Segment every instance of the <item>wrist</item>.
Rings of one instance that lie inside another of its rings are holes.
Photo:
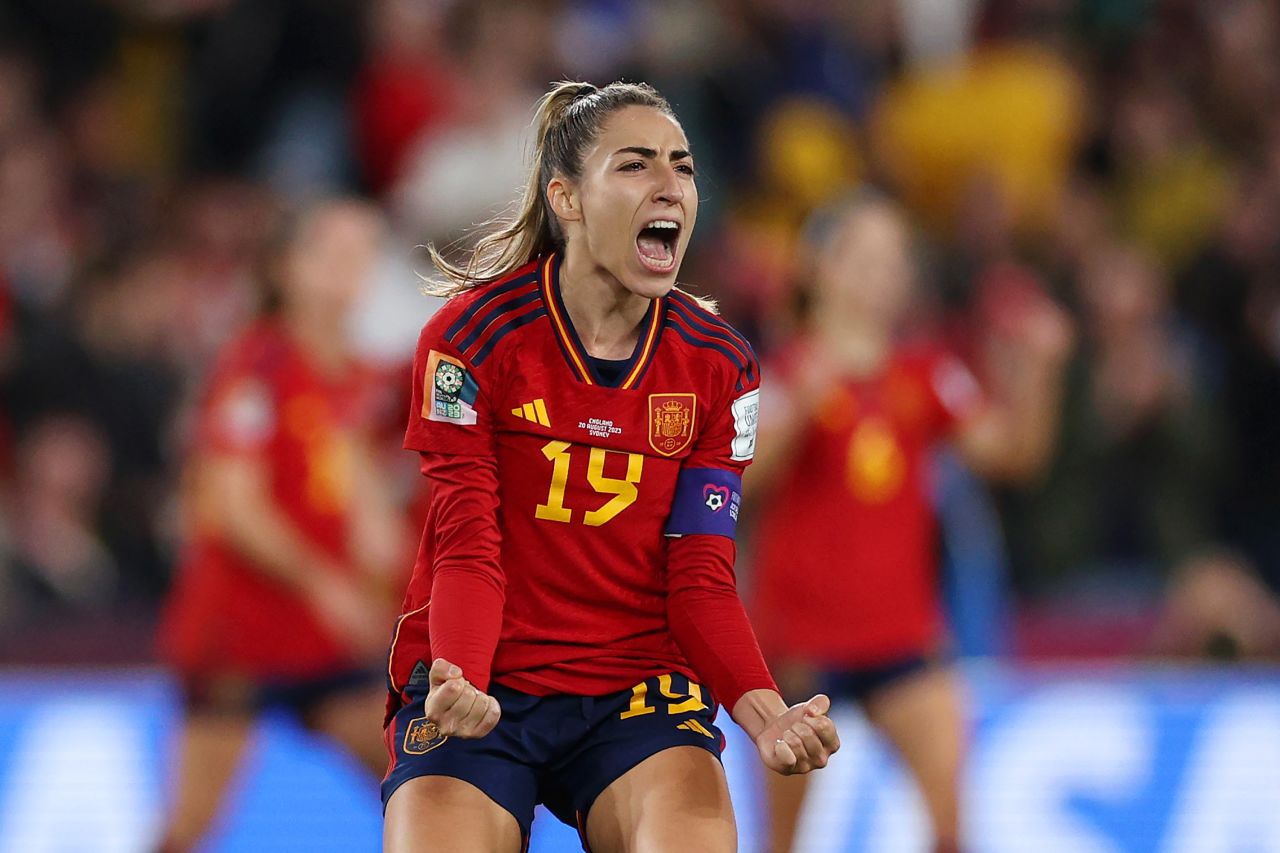
[[[293,581],[295,586],[304,596],[313,600],[328,595],[333,589],[336,582],[344,581],[347,576],[336,563],[324,558],[316,558],[308,561],[308,568],[295,576]]]
[[[755,689],[743,694],[734,705],[731,715],[734,720],[754,741],[770,723],[787,710],[787,705],[779,693],[771,689]]]

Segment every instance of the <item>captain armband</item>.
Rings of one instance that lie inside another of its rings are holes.
[[[682,469],[678,477],[670,516],[664,533],[668,536],[679,536],[695,534],[710,534],[734,538],[741,505],[741,476],[735,472],[713,468]]]

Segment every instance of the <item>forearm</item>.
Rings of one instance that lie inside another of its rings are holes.
[[[373,455],[366,447],[355,453],[354,493],[351,510],[351,530],[348,549],[357,568],[382,586],[403,585],[401,574],[407,567],[406,562],[412,553],[412,545],[404,516],[395,506]]]
[[[1054,450],[1058,434],[1064,395],[1062,371],[1056,366],[1036,365],[1036,369],[1030,370],[1011,405],[1013,422],[1019,425],[1020,468],[1028,478],[1037,476],[1047,465]]]
[[[970,468],[983,477],[1008,483],[1026,482],[1036,477],[1050,461],[1058,433],[1063,393],[1061,371],[1037,364],[1028,364],[1018,368],[1005,380],[999,400],[963,424],[958,435],[958,447]]]
[[[308,593],[320,576],[339,571],[336,561],[309,541],[258,488],[226,489],[218,496],[219,512],[218,527],[224,539],[261,573],[301,593]]]
[[[1049,462],[1057,436],[1063,396],[1061,371],[1057,367],[1030,361],[1017,371],[1008,389],[1003,415],[1006,435],[1003,480],[1021,482],[1035,478]]]
[[[668,552],[668,619],[672,637],[698,676],[726,708],[735,709],[744,695],[761,690],[777,692],[735,588],[732,568],[734,549],[733,540],[713,535],[692,535],[671,540]]]
[[[501,633],[503,608],[505,603],[505,580],[500,563],[501,539],[497,524],[498,497],[496,463],[492,460],[423,453],[421,469],[430,481],[431,493],[427,522],[434,539],[429,625],[432,656],[445,658],[462,669],[463,675],[472,685],[483,691],[488,689],[494,653]]]
[[[743,477],[744,498],[747,504],[760,504],[781,478],[789,463],[797,454],[801,440],[810,420],[804,413],[791,413],[774,416],[766,429],[762,428],[757,437],[755,452],[750,469]]]

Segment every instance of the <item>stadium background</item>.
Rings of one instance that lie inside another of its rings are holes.
[[[255,310],[254,258],[277,210],[340,192],[376,198],[394,227],[380,275],[354,326],[394,390],[430,301],[416,292],[424,241],[448,242],[506,202],[521,182],[529,106],[550,79],[647,79],[674,101],[697,155],[704,204],[682,279],[712,295],[765,356],[785,338],[805,286],[804,222],[868,180],[895,192],[918,226],[926,310],[960,350],[992,337],[1027,291],[1047,292],[1072,312],[1077,338],[1056,462],[1042,481],[1019,491],[991,491],[942,457],[938,495],[957,648],[973,691],[977,742],[966,791],[975,851],[1280,851],[1280,630],[1280,231],[1280,10],[1265,0],[869,0],[862,2],[449,2],[445,0],[7,0],[0,8],[0,664],[0,851],[143,851],[163,806],[175,695],[154,661],[151,635],[180,534],[176,487],[192,402],[214,350]],[[379,814],[372,788],[337,756],[282,719],[270,719],[211,850],[376,850]],[[918,850],[924,830],[917,802],[893,762],[844,708],[845,744],[805,817],[804,850]],[[740,743],[726,753],[747,851],[756,835],[754,764]],[[387,458],[409,491],[415,466],[395,454],[391,427]],[[544,821],[535,850],[575,849]]]

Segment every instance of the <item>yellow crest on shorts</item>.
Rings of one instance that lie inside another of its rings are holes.
[[[407,754],[419,755],[424,754],[440,746],[448,740],[448,736],[441,735],[438,726],[424,716],[411,721],[406,730],[403,745],[403,751]]]

